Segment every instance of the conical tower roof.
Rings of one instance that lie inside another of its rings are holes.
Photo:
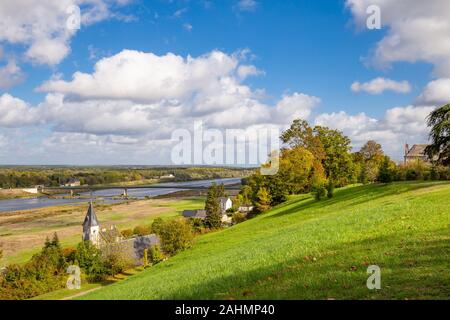
[[[83,227],[88,227],[99,226],[98,220],[94,211],[93,205],[92,201],[91,201],[85,218],[83,223]]]

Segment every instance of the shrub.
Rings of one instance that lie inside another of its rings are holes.
[[[106,246],[102,248],[102,263],[105,269],[106,274],[114,276],[122,272],[127,268],[134,266],[135,262],[129,251],[127,249],[125,245],[121,243],[113,243]]]
[[[163,254],[159,245],[155,245],[150,248],[150,255],[152,264],[156,264],[164,260],[164,254]]]
[[[193,239],[193,234],[192,229],[189,223],[183,218],[178,218],[162,222],[158,228],[158,234],[161,240],[162,249],[168,254],[172,255],[191,246]]]
[[[139,236],[143,236],[151,234],[151,227],[143,226],[136,226],[133,231],[134,234]]]
[[[75,259],[78,263],[80,267],[86,275],[89,282],[93,282],[100,281],[104,279],[107,273],[102,263],[100,250],[95,247],[90,241],[83,241],[78,244],[77,249],[75,255]]]
[[[232,220],[233,224],[237,224],[242,222],[246,220],[246,215],[240,212],[235,212],[232,216]]]
[[[334,184],[331,179],[328,182],[326,190],[327,190],[327,197],[331,199],[334,195]]]
[[[320,200],[326,196],[327,195],[327,191],[324,185],[316,185],[318,186],[314,186],[313,189],[314,195],[316,200]]]
[[[164,220],[162,218],[158,217],[153,222],[151,226],[151,229],[152,233],[156,234],[160,234],[160,232],[161,228],[164,223]]]
[[[66,261],[73,263],[75,262],[76,258],[76,248],[72,247],[68,247],[64,248],[62,252],[63,252],[64,258],[65,256]]]
[[[146,249],[148,248],[144,249],[143,256],[143,267],[145,268],[149,265],[148,254],[148,249]]]
[[[121,232],[122,236],[125,238],[131,238],[134,234],[134,233],[132,229],[126,229],[122,231]]]

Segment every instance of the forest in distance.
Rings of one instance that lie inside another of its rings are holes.
[[[254,172],[255,168],[211,167],[175,167],[167,166],[163,167],[143,166],[102,166],[80,167],[58,166],[0,166],[0,188],[22,188],[33,187],[37,185],[42,185],[50,187],[63,185],[72,181],[79,181],[80,185],[106,185],[110,184],[135,182],[136,184],[153,183],[167,180],[176,182],[183,181],[200,180],[224,178],[239,178],[248,176]]]

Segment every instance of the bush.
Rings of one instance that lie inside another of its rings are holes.
[[[139,236],[143,236],[148,235],[152,233],[151,231],[151,227],[143,226],[136,226],[133,231],[134,234]]]
[[[320,185],[313,187],[313,189],[314,195],[316,200],[320,200],[326,196],[327,195],[327,191],[325,187],[326,186]]]
[[[103,280],[107,274],[107,272],[104,267],[101,258],[101,254],[100,250],[95,247],[90,241],[84,241],[79,243],[75,254],[75,259],[78,263],[80,267],[84,272],[89,282],[94,282]]]
[[[135,262],[129,251],[127,249],[122,243],[114,243],[106,246],[102,248],[102,263],[105,269],[105,273],[109,275],[114,276],[122,272],[126,269],[135,265]]]
[[[327,190],[327,196],[330,200],[334,195],[334,184],[331,180],[331,178],[328,182],[326,190]]]
[[[156,234],[160,234],[160,232],[161,228],[164,223],[164,220],[162,218],[158,217],[153,222],[151,226],[151,229],[152,233]]]
[[[0,300],[5,299],[27,299],[42,294],[62,288],[64,288],[67,277],[65,270],[67,264],[56,233],[52,240],[47,239],[40,253],[34,255],[30,261],[23,266],[13,265],[8,266],[4,275],[0,280]]]
[[[63,251],[62,251],[66,261],[72,263],[74,263],[76,259],[76,248],[72,247],[66,247],[68,248],[64,248]]]
[[[193,234],[192,229],[189,223],[183,218],[179,218],[165,221],[158,226],[158,234],[161,240],[162,249],[168,254],[171,255],[190,247],[193,241]]]
[[[125,238],[131,238],[134,234],[134,233],[132,229],[126,229],[122,231],[121,232],[122,236]]]
[[[233,224],[237,224],[242,222],[246,220],[246,215],[240,212],[235,212],[232,216],[232,220]]]
[[[164,254],[163,254],[159,245],[155,245],[150,248],[150,257],[152,264],[156,264],[164,260]]]

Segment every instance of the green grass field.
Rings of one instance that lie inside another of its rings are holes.
[[[414,299],[450,299],[450,182],[415,182],[384,185],[353,186],[337,190],[334,198],[318,202],[308,196],[298,196],[262,215],[230,228],[198,237],[194,247],[179,254],[164,262],[119,282],[79,297],[79,299]],[[381,269],[381,290],[367,290],[367,265],[377,264]]]

